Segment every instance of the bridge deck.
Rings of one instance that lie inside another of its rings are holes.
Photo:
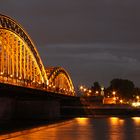
[[[0,97],[11,97],[22,98],[26,98],[26,99],[28,98],[33,99],[37,98],[38,99],[48,99],[46,98],[53,99],[59,99],[74,98],[78,98],[76,97],[75,97],[67,95],[61,94],[50,92],[44,90],[29,88],[19,86],[13,85],[2,83],[0,83]]]

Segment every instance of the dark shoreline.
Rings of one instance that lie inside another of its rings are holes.
[[[8,122],[4,122],[0,123],[0,135],[3,135],[16,132],[21,131],[27,130],[30,129],[39,127],[43,126],[47,126],[55,124],[62,123],[66,122],[74,118],[72,118],[71,116],[71,118],[67,118],[52,120],[12,120]]]
[[[119,110],[113,109],[97,109],[95,110],[94,108],[94,113],[89,112],[87,113],[81,114],[81,110],[80,113],[78,110],[74,110],[71,112],[67,108],[67,111],[65,112],[63,109],[64,113],[61,118],[50,120],[12,120],[5,122],[0,122],[0,136],[3,135],[5,135],[11,133],[27,130],[39,127],[45,126],[56,125],[60,123],[64,124],[69,121],[73,119],[78,117],[93,118],[115,117],[124,118],[136,117],[140,117],[140,109],[133,109],[133,110],[130,114],[130,109],[128,114],[127,110],[121,109],[121,113],[117,111]],[[68,113],[68,112],[70,113],[66,115],[65,113]],[[122,112],[123,110],[123,114]],[[113,113],[114,112],[116,113]]]

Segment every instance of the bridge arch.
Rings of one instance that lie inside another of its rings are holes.
[[[72,81],[70,77],[64,68],[60,67],[48,67],[50,68],[46,68],[46,72],[48,77],[49,83],[49,87],[52,89],[53,88],[58,92],[62,93],[63,95],[63,93],[73,96],[75,95],[74,88]]]
[[[0,14],[0,81],[12,84],[19,85],[24,85],[34,87],[38,87],[44,85],[48,85],[48,80],[45,69],[40,57],[34,44],[29,36],[23,28],[14,20],[7,16],[3,15]]]

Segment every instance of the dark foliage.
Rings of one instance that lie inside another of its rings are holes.
[[[135,90],[135,87],[133,82],[129,80],[123,79],[115,79],[111,80],[109,89],[113,91],[114,89],[119,95],[120,96],[123,98],[128,98],[126,99],[132,98]]]
[[[101,87],[99,83],[98,82],[94,82],[92,88],[91,89],[95,91],[100,91],[101,89]]]

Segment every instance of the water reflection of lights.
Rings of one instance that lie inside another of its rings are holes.
[[[122,119],[118,117],[110,117],[109,120],[110,125],[110,129],[109,140],[119,140],[117,139],[121,140],[124,140],[123,125],[124,127],[124,119]]]
[[[76,122],[77,120],[78,124],[83,125],[87,125],[89,119],[87,118],[76,118]]]
[[[132,117],[132,121],[133,120],[135,124],[140,125],[140,117]]]
[[[111,124],[114,125],[123,125],[124,121],[124,120],[117,117],[111,117],[110,120]]]

